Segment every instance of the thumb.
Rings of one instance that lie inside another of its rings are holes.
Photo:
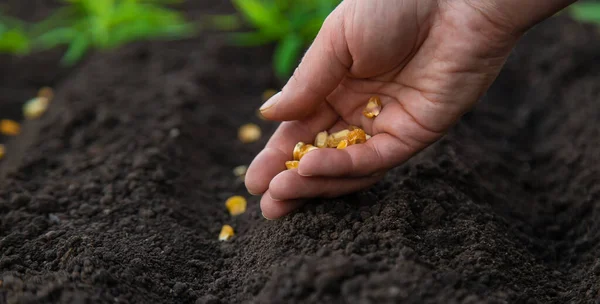
[[[313,113],[314,111],[339,84],[343,78],[348,72],[352,62],[351,56],[348,50],[344,33],[343,18],[340,6],[329,15],[315,39],[291,77],[281,91],[265,102],[261,107],[260,112],[267,119],[280,121],[299,120]]]

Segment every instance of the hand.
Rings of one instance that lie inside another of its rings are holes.
[[[246,185],[249,193],[262,194],[261,207],[264,217],[274,219],[285,215],[302,205],[302,199],[317,197],[335,197],[366,188],[379,181],[387,170],[399,165],[444,135],[477,101],[497,76],[509,53],[522,33],[495,10],[478,7],[465,0],[407,0],[401,1],[379,0],[345,0],[331,13],[292,77],[282,90],[263,105],[261,112],[267,119],[283,121],[268,143],[251,164],[246,175]],[[298,169],[286,170],[285,161],[292,159],[292,150],[298,141],[312,143],[316,134],[322,130],[336,131],[350,125],[360,126],[373,137],[363,144],[353,145],[343,150],[321,149],[308,153],[303,157]],[[372,119],[362,116],[362,110],[371,96],[380,96],[383,106],[380,115]]]

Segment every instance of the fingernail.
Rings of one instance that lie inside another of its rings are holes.
[[[271,221],[275,219],[271,219],[267,217],[261,212],[261,216],[262,215],[264,219]]]
[[[260,112],[264,112],[266,111],[275,105],[278,101],[281,94],[281,92],[278,92],[278,93],[274,95],[263,104],[260,108]]]

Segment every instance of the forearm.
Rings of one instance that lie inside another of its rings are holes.
[[[538,23],[550,17],[571,4],[578,0],[465,0],[471,6],[478,10],[488,17],[491,21],[506,27],[516,33],[523,33]]]

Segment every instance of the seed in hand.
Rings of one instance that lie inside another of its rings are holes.
[[[382,107],[382,105],[379,97],[375,96],[374,96],[369,99],[369,100],[366,106],[363,111],[363,115],[368,118],[373,118],[379,115],[381,111]]]

